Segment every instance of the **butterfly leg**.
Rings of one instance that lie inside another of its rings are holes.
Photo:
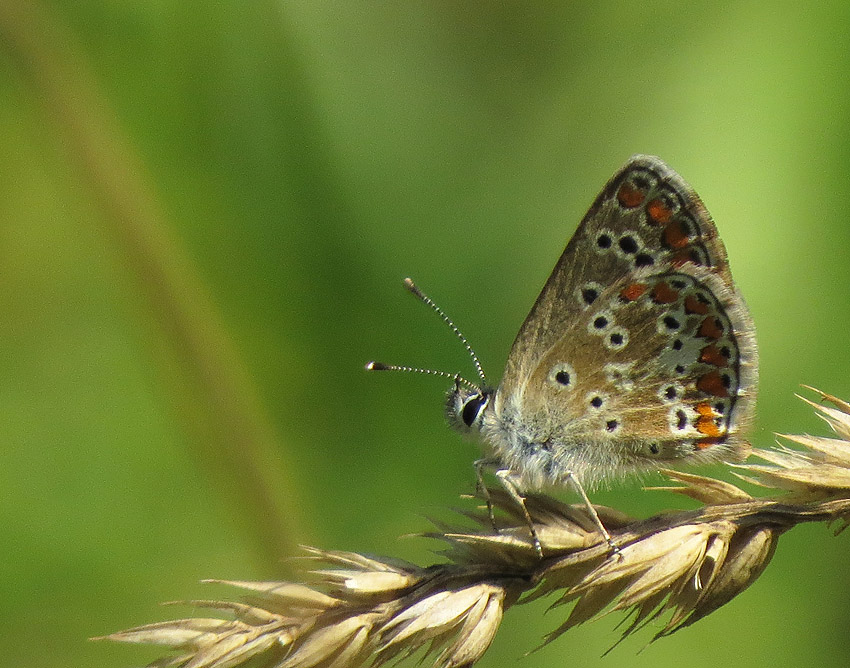
[[[539,558],[544,558],[543,550],[533,521],[526,507],[525,498],[520,492],[516,482],[515,483],[516,474],[512,471],[508,469],[501,469],[494,472],[508,493],[521,509],[529,529],[535,550]]]
[[[476,487],[477,491],[483,496],[486,503],[489,518],[494,532],[498,533],[499,530],[495,519],[493,503],[488,489],[483,478],[483,471],[486,469],[492,469],[500,463],[497,460],[484,458],[475,461],[474,466],[477,480]]]
[[[483,479],[483,470],[488,469],[496,469],[495,474],[499,479],[503,487],[514,501],[521,509],[530,531],[535,549],[539,557],[543,558],[543,550],[532,519],[525,505],[525,499],[519,491],[518,487],[513,479],[515,475],[511,470],[499,468],[502,463],[496,459],[483,458],[474,462],[477,480],[477,488],[484,497],[487,507],[490,520],[494,531],[498,533],[499,529],[496,523],[493,503],[488,489]]]
[[[568,471],[566,477],[581,497],[584,504],[592,520],[596,526],[600,534],[608,545],[612,553],[619,555],[620,549],[614,542],[601,520],[596,510],[578,479],[572,472]]]

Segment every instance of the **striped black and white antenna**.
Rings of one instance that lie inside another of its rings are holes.
[[[454,380],[458,384],[463,384],[471,389],[476,390],[486,386],[486,377],[478,357],[466,338],[444,311],[428,296],[419,289],[410,277],[404,279],[403,284],[406,289],[434,311],[457,337],[461,342],[470,356],[480,380],[480,386],[464,378],[458,374],[437,370],[398,365],[386,364],[372,360],[366,364],[366,369],[370,371],[398,371],[418,373],[443,377]]]

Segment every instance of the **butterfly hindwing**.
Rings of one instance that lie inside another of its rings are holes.
[[[688,266],[663,274],[637,274],[603,291],[604,306],[589,310],[575,319],[533,368],[526,382],[521,408],[524,421],[551,426],[546,438],[567,448],[598,442],[601,447],[618,447],[639,457],[668,460],[689,456],[722,444],[725,450],[737,447],[735,435],[751,416],[755,345],[747,316],[727,286],[703,269]]]

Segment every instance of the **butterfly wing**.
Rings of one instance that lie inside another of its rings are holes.
[[[558,262],[514,342],[500,389],[500,410],[507,420],[529,427],[522,440],[548,443],[551,451],[585,449],[564,464],[574,470],[582,463],[604,473],[630,468],[641,460],[668,460],[699,453],[743,447],[737,436],[753,412],[757,369],[756,348],[751,318],[733,283],[723,245],[705,207],[685,181],[656,157],[635,156],[611,179],[591,207]]]
[[[707,210],[688,184],[657,157],[637,155],[632,157],[610,180],[591,206],[558,261],[521,328],[512,346],[502,383],[503,389],[513,390],[524,382],[537,359],[559,339],[572,318],[588,309],[604,287],[624,278],[636,270],[648,267],[664,268],[688,261],[711,267],[728,285],[732,285],[725,250]]]

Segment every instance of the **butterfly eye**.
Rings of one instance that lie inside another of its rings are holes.
[[[461,418],[463,422],[467,427],[471,427],[476,420],[479,414],[488,401],[488,397],[483,394],[478,394],[472,396],[465,402],[461,411]]]

